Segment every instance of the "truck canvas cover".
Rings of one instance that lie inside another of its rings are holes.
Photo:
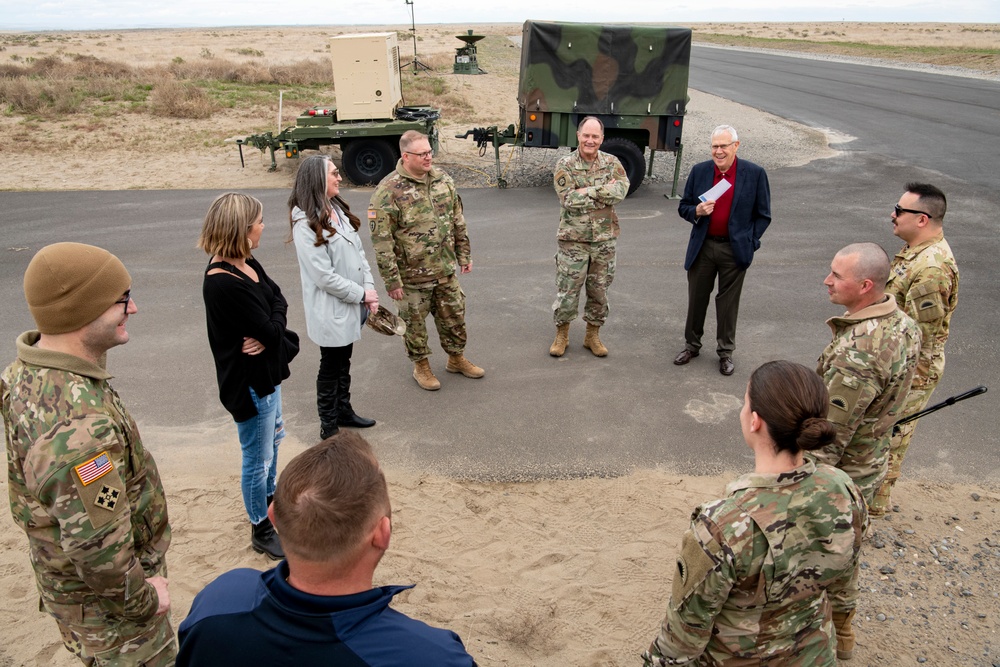
[[[691,39],[691,29],[681,27],[608,25],[525,21],[523,32],[518,102],[521,108],[531,111],[604,115],[658,115],[682,112],[686,106]]]

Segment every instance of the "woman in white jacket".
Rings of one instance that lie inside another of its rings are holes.
[[[358,416],[353,409],[350,398],[350,362],[354,342],[360,339],[362,326],[368,314],[378,310],[378,296],[358,231],[361,222],[339,195],[340,173],[327,155],[313,155],[300,164],[293,190],[289,198],[291,234],[298,258],[308,337],[321,348],[321,359],[317,379],[317,403],[320,420],[320,438],[324,439],[336,433],[340,426],[363,428],[373,426],[376,421]]]

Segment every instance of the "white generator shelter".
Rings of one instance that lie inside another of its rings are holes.
[[[366,33],[353,35],[342,35],[331,38],[331,56],[337,104],[337,119],[342,120],[364,120],[393,119],[395,110],[402,102],[399,67],[399,53],[395,33]]]

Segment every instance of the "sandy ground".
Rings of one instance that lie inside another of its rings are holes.
[[[392,545],[376,575],[376,584],[417,583],[416,588],[396,599],[396,608],[432,624],[456,630],[481,666],[638,666],[638,657],[657,633],[669,595],[679,541],[693,506],[720,495],[726,483],[740,472],[701,478],[667,470],[642,470],[614,479],[547,480],[514,484],[469,482],[400,469],[387,470],[394,512]],[[902,511],[876,523],[864,548],[855,665],[910,665],[924,657],[930,665],[989,665],[1000,660],[997,624],[1000,557],[1000,493],[971,486],[906,479],[894,497]],[[269,562],[249,549],[249,531],[239,493],[238,446],[231,424],[221,423],[210,429],[145,430],[144,439],[156,456],[167,488],[174,536],[169,555],[173,623],[180,624],[198,590],[217,575],[234,567],[268,568]],[[37,595],[24,549],[25,539],[8,517],[0,518],[0,624],[6,641],[0,643],[0,666],[68,667],[76,663],[62,647],[53,621],[37,611]],[[290,437],[282,447],[283,462],[307,445]]]
[[[377,583],[417,583],[416,589],[396,599],[400,610],[459,633],[481,666],[633,665],[657,631],[669,593],[677,547],[692,507],[721,493],[726,482],[745,470],[715,477],[696,477],[669,470],[643,470],[615,479],[546,480],[514,484],[478,483],[393,468],[388,471],[394,507],[394,542],[376,575]],[[998,489],[905,478],[894,497],[901,510],[876,523],[864,548],[856,665],[987,665],[1000,663],[1000,525]],[[207,121],[165,121],[140,114],[110,119],[78,117],[53,122],[2,115],[1,131],[26,140],[0,143],[0,190],[289,187],[294,167],[279,158],[279,171],[269,174],[253,157],[241,170],[235,148],[216,140],[273,126],[273,110],[226,111]],[[196,592],[218,574],[234,567],[267,568],[268,562],[251,551],[238,482],[238,446],[230,423],[208,427],[144,430],[144,439],[158,459],[168,492],[174,538],[169,555],[174,624],[182,621]],[[237,59],[236,49],[251,46],[276,62],[325,57],[326,27],[63,33],[32,46],[7,44],[5,54],[84,53],[141,64],[199,57],[203,49]],[[23,537],[8,517],[0,519],[0,623],[0,667],[77,665],[61,646],[53,621],[39,612]],[[693,90],[687,136],[700,136],[717,123],[734,119],[747,136],[740,154],[771,167],[794,164],[787,155],[822,155],[828,140],[822,134]],[[474,105],[470,126],[514,121],[516,72],[505,65],[485,77],[465,77],[453,82]],[[475,162],[471,142],[448,141],[438,162],[470,183],[480,178],[488,185],[492,161]],[[421,26],[420,58],[451,54],[466,26]],[[848,31],[847,40],[886,31],[879,23],[794,26],[799,32]],[[954,45],[997,33],[942,24],[932,35]],[[512,156],[514,174],[527,184],[540,167],[523,156]],[[519,33],[519,26],[487,25],[475,30],[501,42]],[[895,25],[895,39],[926,38],[926,26]],[[283,462],[309,444],[291,438],[283,445]]]

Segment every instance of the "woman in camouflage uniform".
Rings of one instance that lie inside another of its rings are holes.
[[[728,484],[726,498],[703,504],[693,512],[690,529],[684,534],[674,576],[671,600],[659,635],[643,656],[646,665],[835,665],[835,640],[830,598],[846,588],[856,569],[867,512],[857,488],[843,471],[803,459],[803,452],[820,448],[834,439],[836,429],[826,419],[829,397],[821,379],[813,371],[789,361],[773,361],[758,368],[751,377],[740,416],[743,435],[755,458],[755,470]]]

